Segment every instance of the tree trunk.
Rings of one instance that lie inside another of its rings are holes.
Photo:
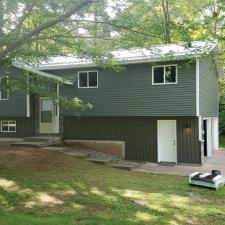
[[[170,28],[170,21],[169,6],[168,0],[162,0],[163,13],[164,21],[164,43],[166,44],[171,43]]]
[[[3,48],[2,42],[4,38],[4,32],[3,28],[4,24],[4,15],[3,17],[4,13],[4,9],[3,0],[0,0],[0,52],[3,51],[4,46]]]

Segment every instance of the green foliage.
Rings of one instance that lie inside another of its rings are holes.
[[[53,100],[62,107],[66,109],[72,109],[76,110],[76,114],[77,114],[81,111],[91,110],[94,106],[92,104],[88,103],[84,103],[82,100],[75,97],[71,99],[65,97],[60,95],[57,91],[57,85],[62,86],[64,82],[60,82],[50,78],[49,79],[32,73],[26,72],[24,72],[19,76],[15,79],[9,79],[9,80],[5,85],[4,83],[4,87],[10,90],[10,92],[27,94],[28,93],[33,94],[38,96],[47,97]]]
[[[220,126],[220,130],[221,134],[225,134],[225,81],[224,79],[219,81],[219,96],[220,104],[219,108],[220,116],[220,122],[219,120]]]

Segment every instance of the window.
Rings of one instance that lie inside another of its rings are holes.
[[[96,71],[86,71],[82,72],[79,72],[78,75],[78,88],[97,88],[98,86],[98,72]]]
[[[16,132],[16,121],[12,120],[5,120],[1,121],[1,132]]]
[[[176,84],[177,82],[177,65],[164,65],[162,66],[154,66],[153,69],[153,84]]]
[[[8,100],[9,98],[9,91],[6,86],[8,82],[8,78],[0,78],[0,100]]]

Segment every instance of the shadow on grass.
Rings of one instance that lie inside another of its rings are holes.
[[[16,163],[17,158],[14,158],[14,165],[10,164],[11,156],[4,162],[5,168],[0,171],[0,225],[34,225],[38,224],[45,225],[77,225],[81,224],[94,225],[115,225],[168,224],[176,225],[185,224],[220,224],[225,218],[225,201],[221,198],[224,194],[224,190],[216,192],[205,189],[194,188],[187,185],[187,181],[183,177],[167,176],[146,175],[128,172],[97,165],[60,154],[44,154],[44,159],[41,154],[38,159],[31,158],[28,164],[23,164],[25,159]]]

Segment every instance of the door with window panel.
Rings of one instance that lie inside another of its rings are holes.
[[[55,133],[59,133],[59,113],[58,104],[54,101],[52,99],[41,97],[40,100],[39,120],[40,121],[39,125],[39,129],[40,133],[50,133],[48,134]]]

